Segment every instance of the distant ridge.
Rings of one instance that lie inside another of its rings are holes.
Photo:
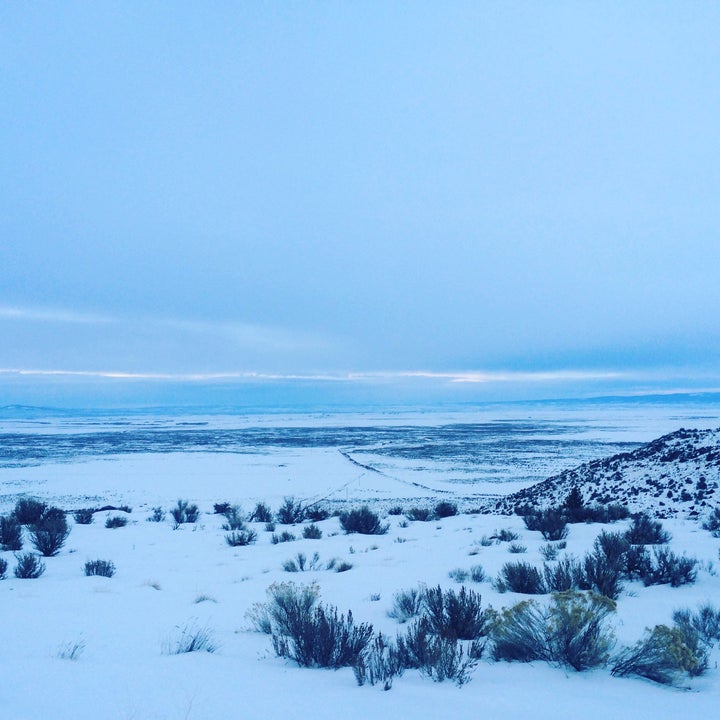
[[[518,506],[527,505],[539,508],[560,505],[574,486],[582,493],[585,504],[599,504],[618,503],[627,506],[631,512],[646,512],[658,518],[696,518],[706,516],[720,501],[720,428],[713,430],[682,429],[661,437],[633,451],[589,462],[551,477],[530,487],[507,496],[486,508],[490,511],[511,515]]]

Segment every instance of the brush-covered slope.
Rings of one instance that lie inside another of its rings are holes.
[[[703,517],[720,502],[720,430],[691,430],[681,429],[653,441],[633,451],[590,462],[560,473],[526,489],[507,496],[488,509],[496,512],[511,513],[519,506],[547,507],[560,505],[574,486],[582,493],[585,504],[600,504],[617,503],[625,505],[633,512],[645,511],[657,517]]]

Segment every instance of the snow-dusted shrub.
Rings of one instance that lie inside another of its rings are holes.
[[[227,544],[232,547],[245,546],[255,543],[257,539],[257,534],[254,530],[245,529],[232,531],[226,535],[225,539]]]
[[[463,583],[467,580],[469,576],[469,572],[462,568],[454,568],[448,572],[448,577],[453,580],[459,583]]]
[[[596,538],[594,542],[594,548],[602,553],[610,564],[620,566],[624,565],[624,557],[630,548],[630,543],[624,533],[616,532],[608,532],[603,530]]]
[[[659,548],[655,547],[652,560],[641,577],[645,586],[661,584],[669,584],[673,587],[677,587],[695,582],[697,574],[695,567],[698,561],[694,558],[677,555],[665,547]]]
[[[364,654],[360,655],[353,669],[358,685],[363,686],[366,682],[371,685],[382,684],[385,691],[391,689],[394,678],[400,676],[404,671],[397,645],[384,637],[381,633],[378,633]]]
[[[209,628],[198,626],[194,621],[187,624],[180,632],[178,636],[165,642],[163,646],[163,653],[169,655],[174,655],[195,652],[204,652],[213,653],[219,648]]]
[[[626,648],[617,655],[612,666],[611,675],[623,677],[633,675],[646,678],[662,684],[675,684],[685,675],[694,676],[702,673],[706,667],[707,658],[698,656],[688,644],[686,636],[680,628],[657,625],[651,630],[646,630],[644,637],[633,646]]]
[[[404,623],[413,618],[417,617],[422,611],[425,588],[422,586],[416,589],[402,590],[395,593],[393,600],[393,608],[388,612],[388,616],[396,620],[400,623]]]
[[[73,512],[73,516],[76,524],[84,525],[91,524],[93,520],[93,516],[94,510],[91,508],[83,508],[77,510]]]
[[[314,505],[306,508],[306,518],[314,522],[320,522],[327,519],[330,515],[330,511],[325,507],[321,505]]]
[[[344,531],[349,534],[354,533],[375,535],[386,534],[389,528],[389,524],[382,523],[377,513],[373,512],[367,505],[347,512],[342,512],[339,517],[341,526]]]
[[[18,551],[22,549],[22,526],[15,516],[11,514],[7,516],[0,516],[0,549],[4,551]]]
[[[408,520],[413,521],[427,522],[433,520],[433,513],[429,508],[423,507],[412,507],[404,513]]]
[[[448,501],[440,501],[435,505],[434,513],[437,518],[444,518],[458,515],[458,509],[456,504]]]
[[[614,641],[612,633],[607,627],[607,618],[615,609],[615,603],[610,599],[590,593],[567,592],[554,594],[549,606],[544,608],[534,601],[521,602],[495,616],[491,629],[492,657],[497,660],[529,662],[539,660],[555,663],[581,671],[604,664]]]
[[[438,586],[434,588],[428,588],[424,594],[424,610],[432,632],[440,636],[457,640],[475,640],[487,634],[488,628],[488,612],[481,607],[481,594],[462,586],[458,592],[451,590],[444,591]]]
[[[527,552],[527,546],[515,542],[508,545],[508,552],[512,554],[523,554]]]
[[[54,513],[43,516],[38,523],[32,526],[29,534],[30,540],[36,550],[46,557],[51,557],[57,555],[65,543],[70,531],[64,513],[60,514]]]
[[[501,613],[495,615],[490,629],[491,647],[491,654],[494,660],[526,662],[551,659],[546,634],[546,614],[543,610],[535,601],[527,600],[516,604],[509,608],[504,608]]]
[[[98,559],[91,561],[87,561],[84,566],[84,572],[85,576],[98,576],[110,578],[115,574],[115,564],[111,561]]]
[[[661,522],[652,519],[648,516],[644,514],[639,514],[633,520],[631,526],[625,533],[628,542],[633,545],[664,544],[668,543],[671,538],[671,534],[663,529]]]
[[[226,522],[222,524],[222,529],[226,531],[231,531],[244,530],[245,528],[244,518],[241,507],[237,505],[233,505],[226,510],[223,514],[225,516]]]
[[[548,590],[554,592],[562,592],[580,588],[583,584],[583,568],[579,561],[571,557],[565,557],[552,565],[545,563],[543,567],[543,575]]]
[[[322,538],[322,531],[316,524],[312,523],[303,528],[303,539],[318,539]]]
[[[17,501],[13,514],[21,525],[31,525],[37,523],[41,518],[47,507],[46,503],[30,498],[25,498]]]
[[[561,540],[566,537],[568,533],[567,522],[565,515],[559,510],[555,509],[546,509],[533,512],[524,516],[523,519],[528,530],[540,531],[544,539],[550,541],[556,541]]]
[[[557,560],[559,553],[559,549],[557,546],[550,543],[546,543],[540,547],[540,552],[544,560],[548,561],[548,562]]]
[[[526,594],[542,594],[547,592],[543,576],[537,568],[524,561],[519,561],[515,562],[509,562],[504,565],[495,581],[496,589],[500,592],[505,592],[509,591]]]
[[[612,632],[607,628],[606,618],[617,609],[615,602],[606,596],[569,591],[555,594],[547,613],[547,634],[551,660],[579,671],[605,664],[614,643]]]
[[[232,507],[230,503],[225,501],[221,501],[213,504],[213,514],[225,515]]]
[[[45,566],[38,555],[30,553],[26,553],[22,555],[16,555],[17,564],[14,570],[15,577],[22,579],[35,579],[41,576],[45,570]]]
[[[519,538],[519,534],[509,529],[504,528],[499,531],[496,531],[494,535],[490,537],[498,542],[511,542],[516,540]],[[481,542],[482,545],[482,539]]]
[[[199,510],[197,504],[191,504],[186,500],[178,499],[176,506],[170,510],[170,513],[176,526],[187,523],[191,524],[196,523],[199,516]]]
[[[328,567],[328,569],[333,569],[335,572],[340,573],[346,572],[352,569],[353,565],[346,561],[341,561],[333,564],[332,568]]]
[[[2,558],[0,558],[0,580],[5,579],[7,570],[7,561]]]
[[[283,563],[283,569],[287,572],[295,572],[314,571],[320,569],[319,555],[316,551],[309,560],[304,553],[297,553],[296,558],[288,560]]]
[[[687,635],[692,631],[696,632],[707,645],[712,646],[714,641],[720,640],[720,610],[708,603],[699,606],[696,612],[686,609],[676,610],[673,614],[673,622]]]
[[[126,517],[118,515],[113,516],[108,516],[105,523],[105,527],[108,529],[115,529],[120,528],[126,526],[128,521]]]
[[[580,589],[589,589],[616,601],[623,589],[623,567],[621,563],[621,558],[614,562],[610,561],[601,549],[596,548],[593,552],[586,554],[583,563],[583,578],[580,585]]]
[[[716,538],[720,537],[720,507],[715,507],[708,517],[703,521],[702,525],[703,529],[707,530]]]
[[[484,568],[480,564],[473,566],[470,570],[470,579],[474,582],[478,583],[483,582],[486,578],[486,574]]]
[[[274,649],[278,656],[291,659],[301,666],[337,668],[356,665],[372,639],[372,626],[366,623],[356,624],[350,611],[346,615],[338,614],[337,608],[317,605],[317,586],[296,586],[290,583],[272,585],[268,590],[270,598],[266,606],[271,625],[271,636]]]
[[[249,517],[249,521],[267,523],[272,522],[273,519],[272,512],[269,506],[263,502],[257,502]]]
[[[450,680],[461,686],[470,680],[470,671],[476,666],[485,645],[481,643],[472,643],[467,654],[461,643],[454,639],[434,634],[428,617],[423,616],[411,625],[403,636],[397,638],[397,653],[401,667],[418,670],[436,682]]]
[[[397,505],[388,509],[387,513],[391,516],[398,516],[403,514],[404,512],[403,507],[399,505]]]
[[[152,522],[159,523],[164,521],[165,517],[165,512],[160,505],[152,508],[151,515],[147,519],[148,522]]]
[[[293,497],[285,497],[282,504],[276,514],[277,522],[281,524],[296,524],[302,522],[306,517],[306,512],[305,508],[300,502],[296,502]]]
[[[279,534],[273,533],[271,536],[271,540],[272,544],[277,544],[286,542],[290,542],[296,540],[296,536],[288,531],[283,531]]]

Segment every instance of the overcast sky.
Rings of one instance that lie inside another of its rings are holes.
[[[563,381],[579,392],[622,384],[630,389],[720,385],[720,4],[708,2],[141,2],[4,2],[0,7],[0,389],[15,403],[31,383],[80,382],[109,373],[150,377],[155,382],[198,382],[208,376],[239,383],[255,372],[270,382],[334,382],[352,373],[353,382],[430,382],[551,383],[537,393],[553,396]]]

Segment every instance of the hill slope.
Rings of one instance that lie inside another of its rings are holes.
[[[695,518],[705,516],[720,500],[720,428],[715,430],[690,430],[682,429],[657,439],[633,451],[590,462],[560,473],[526,489],[509,495],[486,509],[493,512],[512,513],[518,505],[529,505],[535,507],[547,507],[560,505],[572,488],[578,487],[586,504],[620,503],[627,506],[631,512],[644,511],[661,518],[680,517]]]

